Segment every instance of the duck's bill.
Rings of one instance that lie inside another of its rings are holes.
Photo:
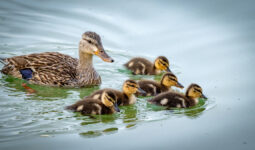
[[[106,50],[99,50],[94,53],[94,54],[101,58],[103,61],[112,63],[113,62],[115,61],[104,51]]]
[[[120,112],[120,110],[117,103],[115,103],[114,106],[114,108],[116,112]]]
[[[183,89],[185,87],[179,82],[178,81],[176,87]]]
[[[138,92],[141,94],[146,94],[146,93],[143,89],[139,88],[138,87]]]
[[[201,98],[208,99],[203,93],[201,96]]]
[[[167,68],[167,72],[172,72],[168,66]]]

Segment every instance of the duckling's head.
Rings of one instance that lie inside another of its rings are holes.
[[[162,76],[161,80],[161,84],[167,87],[175,86],[181,88],[181,89],[185,87],[180,83],[179,83],[177,78],[173,73],[169,72],[167,73],[166,73]]]
[[[157,57],[154,63],[155,68],[161,71],[164,71],[171,72],[170,68],[169,67],[169,62],[167,58],[163,56],[158,56],[160,57]]]
[[[203,94],[202,89],[199,85],[195,84],[191,84],[188,88],[186,92],[186,96],[190,97],[194,99],[198,98],[202,98],[207,99],[207,97]]]
[[[116,95],[111,91],[107,90],[105,91],[104,91],[102,95],[101,100],[104,105],[109,108],[113,108],[114,106],[114,110],[118,112],[120,112],[120,108],[119,110],[117,103],[117,99]]]
[[[141,89],[136,81],[132,80],[126,80],[123,85],[123,91],[125,94],[130,95],[135,94],[137,92],[144,94],[145,94],[145,91]]]
[[[95,32],[87,31],[82,35],[82,39],[81,39],[79,47],[80,51],[80,55],[85,54],[97,55],[99,57],[103,60],[107,62],[114,62],[114,61],[105,51],[102,44],[100,36],[96,33]]]

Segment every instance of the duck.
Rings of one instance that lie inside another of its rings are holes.
[[[178,81],[177,77],[172,73],[170,72],[166,72],[162,77],[160,82],[159,83],[155,81],[151,80],[142,80],[138,81],[138,84],[141,89],[145,91],[145,94],[142,94],[138,92],[137,91],[136,95],[147,96],[155,96],[163,92],[167,92],[167,91],[171,90],[171,86],[175,86],[182,89],[185,87],[179,82]]]
[[[148,100],[149,103],[162,106],[178,108],[186,108],[191,107],[197,105],[199,101],[198,98],[202,98],[207,99],[207,97],[203,94],[202,89],[199,85],[192,83],[187,89],[185,95],[180,93],[174,92],[168,92],[162,93],[158,95],[153,98]]]
[[[79,59],[74,58],[68,55],[57,52],[48,52],[28,54],[29,55],[16,56],[8,58],[1,58],[0,62],[4,64],[4,65],[1,71],[3,74],[10,75],[17,78],[24,78],[28,79],[30,84],[34,84],[50,86],[65,87],[81,87],[92,86],[101,84],[101,77],[96,71],[93,66],[93,55],[100,57],[103,61],[108,62],[115,62],[105,51],[102,44],[100,36],[96,32],[88,31],[83,33],[81,39],[79,43]]]
[[[144,91],[140,88],[138,84],[135,80],[131,80],[129,79],[124,82],[122,87],[122,91],[117,90],[109,88],[102,89],[97,91],[93,93],[89,96],[86,97],[86,98],[101,99],[102,95],[103,95],[104,91],[110,91],[116,95],[117,97],[117,104],[120,106],[130,105],[136,103],[136,96],[134,95],[138,90],[141,93],[145,93],[145,91]]]
[[[155,59],[154,63],[153,63],[146,59],[141,57],[136,57],[130,60],[126,63],[124,65],[127,69],[131,71],[133,75],[158,75],[162,73],[162,71],[172,72],[171,71],[169,67],[169,63],[168,59],[164,56],[160,56]]]
[[[66,107],[66,109],[71,110],[75,112],[79,112],[83,115],[97,115],[108,114],[112,114],[118,112],[120,112],[120,110],[117,104],[117,98],[115,94],[111,91],[109,91],[105,90],[105,92],[104,90],[100,99],[88,98],[86,98],[77,102],[74,104]]]

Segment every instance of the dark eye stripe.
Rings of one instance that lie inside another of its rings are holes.
[[[178,81],[174,78],[170,78],[171,80],[176,82]]]
[[[110,101],[114,103],[115,103],[115,100],[114,100],[110,97],[106,95],[106,98]]]
[[[200,93],[202,93],[201,89],[194,88],[194,90]]]
[[[136,84],[136,82],[131,80],[127,80],[126,83],[135,84]]]
[[[163,60],[159,60],[159,62],[163,65],[167,67],[169,65],[167,63],[162,61]]]
[[[127,85],[132,87],[137,88],[136,85],[127,84]]]

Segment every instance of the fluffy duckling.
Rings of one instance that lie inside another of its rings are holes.
[[[100,99],[86,98],[80,101],[79,101],[72,105],[66,107],[66,109],[69,109],[74,111],[75,112],[80,112],[84,115],[89,114],[99,115],[104,114],[111,114],[116,112],[120,112],[120,111],[117,104],[117,98],[115,94],[111,91],[109,91],[105,90],[105,92],[104,90]]]
[[[166,71],[171,72],[171,70],[169,68],[169,62],[167,58],[163,56],[160,56],[155,59],[154,63],[153,63],[148,60],[144,58],[138,57],[132,59],[125,64],[123,65],[126,67],[130,70],[131,70],[134,75],[157,75],[161,73],[162,71]]]
[[[29,83],[43,85],[51,86],[68,87],[81,87],[88,86],[97,85],[101,84],[101,77],[96,71],[93,66],[93,55],[97,55],[99,57],[104,61],[109,62],[113,62],[113,60],[105,51],[102,44],[100,36],[97,33],[88,31],[83,34],[79,44],[79,59],[74,58],[68,55],[63,54],[56,52],[51,52],[37,53],[26,55],[18,56],[7,58],[0,58],[0,62],[4,64],[4,68],[0,71],[5,74],[13,76],[17,78],[24,78],[28,79]]]
[[[157,81],[148,80],[144,80],[138,81],[139,87],[145,91],[146,92],[145,94],[137,93],[137,95],[148,96],[154,96],[160,94],[160,93],[169,91],[171,88],[171,86],[175,86],[182,89],[183,88],[184,88],[182,84],[178,82],[178,80],[176,76],[173,73],[169,72],[167,73],[165,73],[162,77],[160,83],[156,82]]]
[[[195,84],[191,84],[188,88],[185,95],[178,93],[172,92],[168,92],[162,93],[153,98],[147,101],[149,102],[149,103],[158,105],[170,107],[185,108],[194,106],[199,103],[198,98],[203,98],[207,99],[207,97],[202,93],[202,89],[199,85]]]
[[[117,97],[117,103],[119,106],[128,105],[136,103],[136,98],[134,94],[138,91],[141,93],[145,93],[139,86],[136,81],[132,80],[126,80],[123,85],[122,90],[124,91],[120,91],[113,89],[102,89],[97,91],[93,93],[89,96],[86,98],[101,99],[102,95],[106,90],[109,91],[113,92]]]

